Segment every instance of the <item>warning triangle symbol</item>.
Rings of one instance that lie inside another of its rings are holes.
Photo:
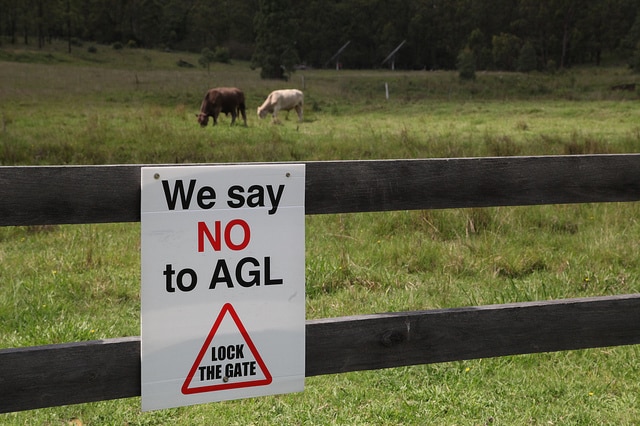
[[[234,308],[230,303],[226,303],[222,308],[192,366],[182,386],[181,391],[184,395],[249,387],[269,385],[272,381],[271,375]],[[241,338],[236,334],[239,330]]]

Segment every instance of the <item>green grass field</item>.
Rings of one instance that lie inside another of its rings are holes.
[[[264,81],[246,63],[216,64],[208,71],[176,67],[179,58],[197,65],[197,55],[124,49],[117,51],[102,45],[94,55],[79,48],[69,55],[58,45],[44,51],[3,47],[0,52],[0,165],[241,162],[615,153],[640,152],[640,106],[637,92],[610,91],[610,85],[639,81],[624,68],[575,69],[553,75],[535,74],[479,73],[476,82],[461,82],[454,72],[298,70],[289,82]],[[306,216],[307,319],[349,315],[640,292],[640,203],[517,207]],[[633,425],[640,419],[640,346],[630,346],[438,364],[307,378],[304,393],[141,413],[138,398],[52,408],[0,415],[0,425],[112,425],[218,424],[241,425],[303,424],[510,425]],[[140,224],[90,225],[0,228],[0,347],[4,348],[138,335],[140,331]],[[217,127],[200,128],[195,117],[206,88],[229,85],[241,86],[248,99],[248,126],[229,126],[230,118],[223,118]],[[270,91],[284,86],[305,90],[305,121],[298,124],[293,114],[278,125],[259,120],[254,111]]]

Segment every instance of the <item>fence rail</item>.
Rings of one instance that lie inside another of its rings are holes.
[[[306,321],[306,376],[458,360],[640,343],[640,294],[613,296],[356,316]],[[306,162],[306,214],[316,214],[571,203],[640,201],[640,154],[411,160]],[[112,339],[0,350],[0,413],[135,396],[140,395],[140,341],[138,336]],[[140,221],[140,165],[104,166],[0,167],[0,226],[124,222]]]

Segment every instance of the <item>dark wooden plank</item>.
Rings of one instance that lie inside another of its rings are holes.
[[[140,340],[137,336],[99,341],[93,341],[0,350],[0,413],[55,406],[120,398],[140,395]]]
[[[307,325],[307,376],[410,365],[521,354],[634,344],[640,343],[640,295],[620,296],[536,302],[378,315],[310,321]]]
[[[336,318],[306,321],[306,375],[311,376],[363,370],[499,356],[633,344],[640,344],[640,294],[631,295],[525,303]],[[0,350],[0,412],[6,412],[140,395],[140,352],[139,337],[28,348]]]
[[[372,161],[313,163],[307,165],[307,193],[311,194],[307,199],[308,213],[336,213],[399,210],[455,208],[522,205],[626,201],[640,201],[640,154],[617,155],[470,158],[450,159]]]
[[[15,225],[34,225],[126,222],[139,220],[140,212],[140,166],[56,166],[34,167],[0,167],[0,226]]]
[[[342,213],[399,210],[594,202],[640,201],[640,154],[608,155],[478,158],[411,160],[307,162],[306,214]],[[79,223],[132,222],[140,220],[140,165],[117,166],[0,167],[0,226]]]

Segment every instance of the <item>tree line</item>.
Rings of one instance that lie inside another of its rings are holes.
[[[300,65],[313,67],[377,68],[390,66],[403,69],[457,69],[462,53],[466,53],[477,70],[545,70],[587,63],[600,64],[604,57],[614,57],[640,69],[640,6],[637,0],[424,0],[58,0],[0,0],[0,31],[3,43],[24,43],[42,46],[54,39],[68,39],[70,50],[76,41],[90,41],[94,43],[194,51],[226,49],[232,59],[253,60],[254,65],[263,68],[263,77],[277,77]],[[389,54],[401,44],[399,51],[389,59]],[[347,45],[338,56],[338,49]]]

